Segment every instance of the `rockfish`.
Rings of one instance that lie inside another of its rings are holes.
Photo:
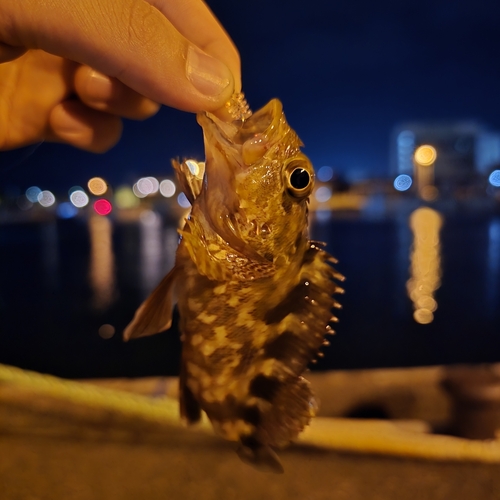
[[[314,414],[316,405],[311,389],[302,375],[325,341],[325,335],[331,333],[332,307],[340,307],[331,295],[343,291],[332,279],[344,279],[329,264],[336,261],[322,249],[324,245],[308,240],[308,198],[314,186],[314,172],[310,161],[300,150],[301,142],[286,120],[279,100],[275,99],[247,119],[225,123],[209,113],[198,114],[197,119],[203,130],[206,158],[205,165],[192,162],[173,163],[183,190],[193,206],[182,230],[174,267],[137,311],[133,320],[123,333],[126,340],[167,330],[171,325],[174,296],[178,305],[183,346],[180,379],[180,409],[182,417],[190,423],[198,422],[204,410],[218,435],[238,443],[241,458],[259,467],[282,472],[282,467],[274,448],[282,447],[298,436]]]

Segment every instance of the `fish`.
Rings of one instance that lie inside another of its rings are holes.
[[[344,291],[337,283],[345,278],[332,266],[337,262],[324,248],[325,244],[308,239],[308,202],[314,186],[314,169],[309,159],[301,151],[302,142],[287,122],[280,100],[273,100],[248,117],[226,122],[207,112],[196,115],[204,135],[205,162],[172,160],[179,182],[192,207],[182,229],[174,267],[140,307],[124,332],[124,340],[151,335],[171,328],[173,303],[177,303],[182,344],[179,392],[181,417],[189,424],[197,423],[205,411],[217,435],[237,443],[237,452],[243,460],[260,469],[281,473],[284,469],[276,451],[296,439],[317,411],[317,403],[304,373],[326,343],[326,336],[333,333],[332,324],[338,321],[331,311],[341,306],[333,296]]]

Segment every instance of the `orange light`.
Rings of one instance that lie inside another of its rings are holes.
[[[101,196],[102,195],[106,192],[108,187],[106,183],[102,178],[98,177],[94,177],[88,181],[88,185],[89,191],[93,194],[97,196]]]
[[[432,165],[435,161],[437,157],[437,153],[435,148],[430,145],[422,145],[417,148],[414,153],[414,159],[417,164],[423,166],[428,166]]]

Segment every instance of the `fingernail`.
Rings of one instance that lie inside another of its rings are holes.
[[[186,65],[186,76],[197,90],[206,96],[215,97],[222,93],[230,84],[232,77],[230,72],[226,65],[214,58],[210,56],[194,46],[190,46],[188,50]]]
[[[113,92],[111,79],[107,76],[103,74],[96,71],[92,71],[89,76],[86,85],[86,89],[88,96],[100,101],[109,99],[112,95]]]

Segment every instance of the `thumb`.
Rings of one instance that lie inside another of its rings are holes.
[[[4,2],[0,9],[0,43],[17,48],[39,49],[92,67],[109,76],[114,77],[141,94],[155,101],[186,111],[216,110],[228,101],[234,90],[234,77],[227,65],[202,50],[180,34],[173,24],[157,9],[143,0],[41,0],[26,0],[22,2]],[[201,46],[211,46],[210,40]],[[227,44],[235,51],[227,38]]]

